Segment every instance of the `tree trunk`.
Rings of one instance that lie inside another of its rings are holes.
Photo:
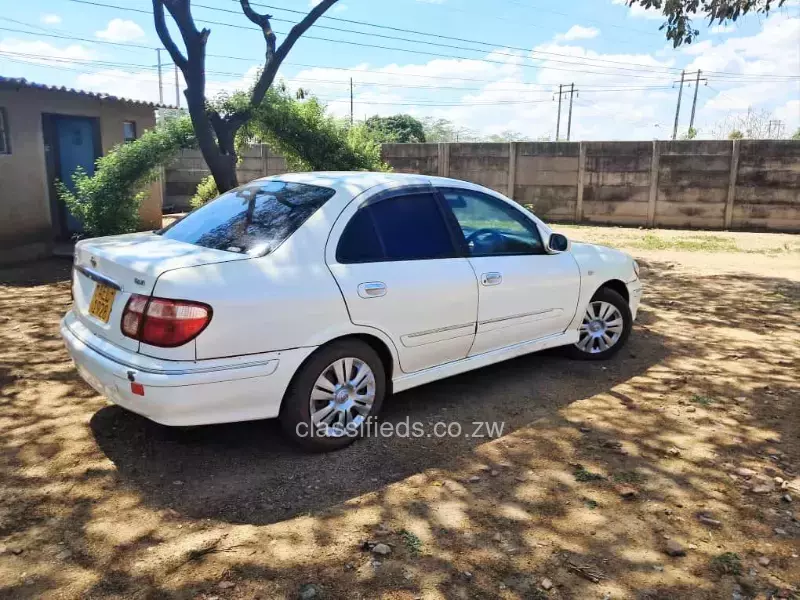
[[[205,104],[204,98],[193,98],[194,94],[187,89],[185,93],[189,111],[200,151],[214,179],[219,193],[223,193],[238,186],[238,181],[236,171],[237,158],[234,142],[236,130],[229,126],[216,115],[217,119],[213,120]]]
[[[261,28],[267,46],[265,66],[254,87],[250,100],[250,108],[238,114],[221,117],[218,112],[206,106],[205,89],[206,42],[211,31],[206,28],[198,30],[192,17],[190,0],[153,0],[154,24],[159,38],[177,67],[183,72],[186,83],[185,94],[198,145],[215,181],[219,194],[238,186],[236,170],[237,156],[235,145],[235,135],[250,116],[250,109],[260,104],[273,81],[281,64],[291,48],[307,29],[338,0],[321,0],[300,22],[293,26],[280,48],[276,48],[276,37],[271,28],[270,15],[256,13],[251,7],[249,0],[239,0],[246,17]],[[186,57],[172,39],[165,18],[165,8],[169,11],[180,32],[186,48]]]

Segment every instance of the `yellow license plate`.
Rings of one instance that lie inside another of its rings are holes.
[[[93,293],[89,308],[89,314],[108,324],[117,290],[113,288],[102,284],[97,284]]]

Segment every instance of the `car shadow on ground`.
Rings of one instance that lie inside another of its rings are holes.
[[[413,597],[434,586],[442,597],[535,597],[543,573],[562,586],[553,597],[600,598],[592,573],[608,576],[614,598],[730,598],[742,580],[709,572],[721,549],[734,548],[752,565],[768,539],[775,571],[797,582],[789,551],[800,536],[800,527],[787,516],[779,495],[752,497],[747,480],[732,483],[729,473],[741,466],[796,478],[800,413],[795,366],[800,360],[800,291],[796,283],[779,277],[684,275],[665,263],[642,264],[647,287],[644,307],[628,346],[615,359],[602,363],[573,362],[552,351],[523,357],[399,394],[384,405],[386,421],[458,422],[468,434],[474,422],[506,422],[503,438],[370,438],[334,454],[307,455],[284,441],[275,422],[267,421],[185,429],[163,427],[107,404],[78,379],[57,337],[57,320],[69,301],[62,277],[12,281],[0,294],[0,363],[4,369],[0,442],[4,488],[0,532],[5,544],[28,540],[24,554],[1,558],[21,563],[17,571],[38,574],[0,588],[0,596],[37,598],[57,589],[66,597],[196,597],[215,593],[221,576],[238,582],[235,597],[296,597],[300,582],[317,581],[331,598],[350,598],[358,588],[364,597]],[[356,548],[365,535],[374,536],[377,523],[388,523],[393,554],[378,570]],[[697,546],[678,562],[662,554],[665,535]],[[699,538],[696,511],[711,511],[724,525]],[[266,528],[236,528],[238,538],[225,542],[229,524],[275,524]],[[635,486],[639,499],[620,499],[619,484]],[[65,546],[72,553],[66,565],[52,558]],[[763,579],[748,576],[753,589],[771,590]],[[422,553],[417,552],[406,527],[422,540]],[[38,287],[56,282],[59,297]]]
[[[560,409],[574,401],[601,393],[641,373],[665,357],[667,352],[661,337],[637,326],[628,345],[611,361],[587,362],[569,360],[557,349],[525,356],[401,393],[386,400],[381,421],[394,424],[400,435],[362,439],[342,451],[323,454],[306,454],[285,439],[276,420],[185,428],[172,428],[159,425],[116,406],[106,406],[92,417],[90,425],[100,450],[115,464],[121,480],[141,492],[146,502],[194,518],[209,518],[235,523],[265,524],[320,510],[431,468],[454,469],[471,449],[492,439],[488,427],[502,427],[503,436],[542,417],[556,415]],[[422,428],[423,437],[403,437],[404,422]],[[447,426],[452,433],[461,435],[444,435]],[[641,318],[649,320],[646,308]]]

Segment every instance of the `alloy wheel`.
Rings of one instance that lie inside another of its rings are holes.
[[[366,362],[354,357],[344,357],[336,360],[323,370],[313,386],[310,399],[310,410],[311,424],[317,434],[329,437],[338,437],[355,434],[370,414],[376,397],[375,377],[372,370]]]
[[[579,330],[579,340],[575,345],[580,351],[592,354],[601,353],[613,347],[621,338],[624,327],[624,319],[619,309],[611,303],[603,301],[593,301],[588,306]]]

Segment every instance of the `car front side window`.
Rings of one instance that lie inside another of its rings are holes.
[[[545,253],[543,242],[536,225],[517,210],[498,199],[482,193],[469,190],[451,189],[441,190],[447,204],[452,211],[464,237],[470,256],[524,255]]]

